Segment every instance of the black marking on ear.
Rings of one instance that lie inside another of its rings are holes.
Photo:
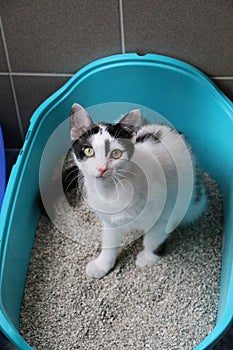
[[[106,139],[105,142],[105,158],[107,156],[110,151],[110,144],[109,139]]]

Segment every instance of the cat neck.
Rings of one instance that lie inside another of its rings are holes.
[[[129,202],[132,199],[134,191],[131,183],[125,179],[116,181],[113,177],[109,176],[109,178],[103,179],[94,179],[87,176],[84,183],[86,192],[86,198],[89,205],[95,211],[112,214],[120,211],[127,206]]]
[[[97,178],[91,177],[87,175],[87,176],[84,177],[84,184],[86,189],[90,196],[92,196],[96,193],[100,193],[103,197],[112,195],[116,193],[118,188],[120,184],[120,182],[115,179],[111,176],[110,176],[106,178]]]

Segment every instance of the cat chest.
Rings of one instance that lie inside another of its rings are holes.
[[[116,186],[108,188],[98,186],[94,189],[90,189],[87,194],[88,205],[93,209],[107,214],[112,214],[127,210],[133,207],[139,199],[139,194],[136,192],[134,187],[130,184],[119,184]]]
[[[143,221],[149,216],[154,215],[155,208],[154,206],[154,202],[148,201],[148,194],[141,189],[135,188],[130,184],[125,184],[124,187],[120,186],[113,189],[96,189],[96,191],[88,191],[88,204],[90,208],[100,219],[113,225],[129,225],[133,227],[139,227],[141,222],[144,226]],[[135,218],[137,222],[136,226],[132,223],[135,223]]]

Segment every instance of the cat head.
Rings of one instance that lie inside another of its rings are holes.
[[[74,104],[72,107],[70,121],[70,135],[71,137],[74,159],[77,165],[84,175],[102,180],[106,179],[115,174],[125,171],[129,168],[130,159],[133,155],[134,149],[135,136],[137,131],[141,126],[142,122],[141,114],[139,110],[132,110],[119,121],[115,124],[103,122],[97,124],[93,122],[89,114],[83,107],[78,104]]]

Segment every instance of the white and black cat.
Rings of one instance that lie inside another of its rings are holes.
[[[78,104],[73,104],[70,121],[71,127],[70,131],[72,144],[72,153],[74,161],[82,175],[84,195],[88,205],[102,222],[102,251],[98,257],[87,264],[86,272],[89,277],[100,278],[105,276],[114,266],[118,251],[125,234],[135,229],[144,231],[143,244],[144,248],[137,256],[136,264],[141,267],[154,265],[160,258],[154,252],[180,223],[189,223],[198,218],[205,208],[206,198],[204,185],[193,154],[183,135],[170,126],[158,124],[144,125],[139,109],[131,111],[115,124],[105,123],[94,123],[86,110]]]

